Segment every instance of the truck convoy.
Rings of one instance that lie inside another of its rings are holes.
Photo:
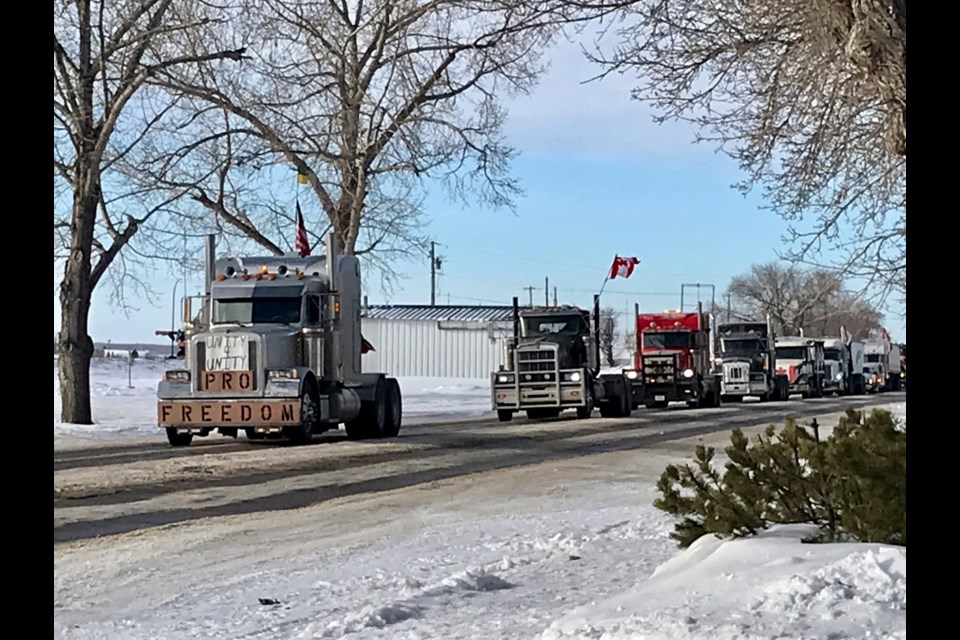
[[[719,324],[718,329],[719,354],[717,361],[722,378],[721,397],[723,401],[741,401],[746,397],[757,397],[760,401],[789,399],[787,373],[777,373],[775,342],[775,337],[768,318],[766,322],[743,322]]]
[[[557,418],[563,410],[574,409],[579,419],[589,418],[594,408],[599,408],[602,417],[628,417],[632,411],[629,380],[624,373],[601,374],[599,345],[600,323],[599,296],[595,296],[592,323],[590,311],[571,306],[518,308],[518,298],[513,298],[513,337],[506,343],[504,357],[500,369],[491,374],[492,404],[501,422],[511,421],[515,413],[525,411],[529,419]]]
[[[787,376],[789,395],[799,394],[802,398],[819,397],[824,396],[824,381],[826,374],[824,362],[824,345],[822,341],[804,337],[789,337],[776,337],[775,343],[776,372]]]
[[[327,236],[325,256],[216,257],[214,236],[206,237],[206,291],[199,316],[193,318],[188,297],[184,305],[185,334],[183,368],[167,370],[158,386],[158,425],[165,430],[171,446],[189,446],[194,436],[205,436],[215,430],[235,438],[241,428],[250,440],[282,436],[295,443],[307,443],[313,435],[343,425],[350,439],[395,437],[401,428],[402,400],[398,381],[381,373],[363,373],[360,360],[364,342],[360,332],[360,267],[356,256],[337,254],[332,233]]]
[[[702,311],[702,305],[698,304],[697,312],[636,313],[636,346],[633,369],[626,372],[632,381],[632,407],[643,405],[648,408],[666,408],[671,401],[684,401],[691,407],[719,407],[721,402],[721,376],[712,369],[712,345],[710,335],[710,317]]]

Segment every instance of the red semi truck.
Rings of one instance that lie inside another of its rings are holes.
[[[632,383],[633,405],[651,408],[665,408],[671,401],[683,401],[692,407],[720,407],[720,394],[721,376],[713,370],[711,352],[710,317],[702,311],[700,304],[695,312],[636,313],[636,330],[637,342],[632,370],[626,372]]]

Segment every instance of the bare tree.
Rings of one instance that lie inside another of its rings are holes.
[[[499,100],[508,95],[529,92],[541,72],[540,54],[569,17],[561,1],[518,3],[505,0],[379,0],[371,2],[247,0],[243,23],[219,37],[249,41],[252,60],[236,70],[212,60],[200,71],[165,70],[154,78],[159,85],[178,90],[229,115],[227,126],[259,140],[260,150],[241,159],[243,154],[217,154],[223,168],[215,183],[193,191],[200,202],[217,209],[219,217],[273,252],[276,241],[263,242],[270,230],[270,212],[261,208],[259,219],[237,188],[255,170],[304,175],[324,219],[318,228],[330,226],[345,253],[420,254],[429,240],[420,231],[421,202],[429,179],[441,181],[452,197],[509,207],[520,190],[508,169],[515,152],[501,138],[506,113]],[[237,178],[222,177],[228,171]]]
[[[769,316],[778,335],[798,335],[802,329],[804,335],[815,337],[838,337],[842,325],[855,337],[865,338],[871,330],[879,330],[883,317],[868,299],[846,290],[843,282],[834,273],[820,269],[804,269],[795,265],[769,264],[753,265],[749,273],[733,278],[727,290],[731,298],[734,320],[759,320]]]
[[[618,312],[611,308],[603,308],[600,314],[600,330],[599,339],[601,351],[609,367],[614,367],[617,363],[615,357],[614,348],[617,341],[617,320]]]
[[[582,8],[619,8],[624,12],[615,47],[598,46],[589,56],[608,73],[634,71],[640,79],[633,98],[653,104],[659,123],[672,118],[694,123],[701,132],[697,138],[717,145],[738,162],[747,177],[740,186],[745,192],[762,185],[771,209],[790,222],[790,248],[782,257],[835,270],[843,276],[862,278],[882,299],[891,293],[905,294],[906,50],[905,0],[771,0],[767,2],[742,2],[735,0],[570,0]]]
[[[61,327],[58,339],[58,374],[62,400],[61,419],[66,422],[92,424],[89,389],[89,368],[94,346],[87,330],[92,293],[110,269],[123,272],[134,237],[147,231],[156,235],[175,224],[166,218],[179,195],[142,189],[127,182],[137,166],[165,144],[151,136],[155,124],[178,113],[178,99],[146,83],[151,76],[205,60],[223,59],[240,60],[242,49],[197,51],[184,55],[173,46],[180,34],[214,29],[216,19],[196,14],[190,21],[180,21],[173,0],[140,0],[123,3],[97,2],[93,0],[56,0],[55,5],[54,38],[54,166],[55,188],[54,221],[55,263],[59,256],[63,271],[59,292]]]

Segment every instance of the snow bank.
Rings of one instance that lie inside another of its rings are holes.
[[[54,434],[84,437],[113,437],[157,435],[155,405],[157,386],[164,370],[182,367],[180,360],[151,360],[137,359],[128,364],[127,359],[95,358],[91,363],[91,402],[96,425],[81,425],[62,423],[59,419],[61,404],[56,361],[54,357],[53,385],[54,391]],[[404,399],[404,414],[409,417],[470,417],[490,414],[490,389],[488,380],[431,378],[400,378],[399,382]]]
[[[859,543],[805,544],[801,540],[816,529],[811,525],[778,525],[754,537],[728,540],[706,535],[657,568],[648,580],[629,591],[606,601],[580,607],[552,623],[541,635],[541,640],[557,640],[563,638],[588,638],[598,640],[678,640],[708,638],[715,640],[747,640],[780,637],[819,639],[836,638],[906,638],[906,547]]]

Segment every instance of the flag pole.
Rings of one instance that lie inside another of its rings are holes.
[[[598,296],[602,295],[605,286],[610,279],[609,275],[609,271],[608,273],[604,280],[600,290],[598,294]]]

